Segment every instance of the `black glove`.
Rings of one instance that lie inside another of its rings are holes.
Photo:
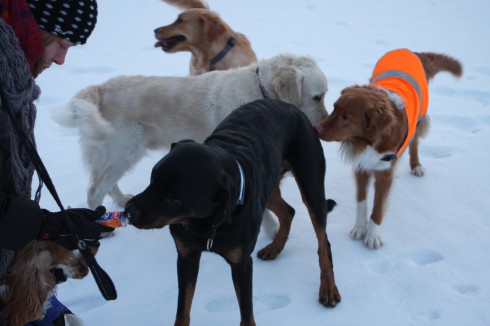
[[[102,233],[112,232],[115,228],[107,227],[95,222],[95,220],[102,216],[106,211],[105,207],[99,205],[95,211],[90,209],[82,208],[67,209],[66,213],[75,226],[78,232],[77,236],[79,239],[83,239],[88,245],[95,245],[100,238]],[[43,209],[45,219],[37,240],[50,240],[55,241],[59,244],[70,250],[73,250],[77,248],[77,242],[75,236],[71,234],[66,224],[64,213],[62,211],[53,213]]]

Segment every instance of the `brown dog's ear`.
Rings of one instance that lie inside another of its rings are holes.
[[[210,11],[206,11],[201,13],[200,18],[203,28],[203,33],[206,37],[206,42],[211,42],[215,40],[227,31],[224,26],[224,22],[214,13]]]
[[[272,81],[272,87],[279,99],[296,106],[301,106],[301,101],[303,88],[303,84],[304,76],[302,72],[290,67],[285,67],[280,69],[275,77]]]
[[[365,135],[367,139],[373,142],[381,135],[389,131],[389,127],[395,119],[394,115],[387,103],[383,102],[373,108],[369,109],[365,109],[363,116]]]

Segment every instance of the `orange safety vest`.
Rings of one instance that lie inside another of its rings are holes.
[[[415,133],[417,125],[421,118],[426,114],[429,100],[428,85],[423,65],[417,55],[406,49],[398,49],[387,53],[378,61],[374,69],[371,81],[371,85],[392,91],[399,95],[404,100],[405,106],[405,110],[408,121],[408,132],[405,141],[396,154],[398,158],[410,143]]]

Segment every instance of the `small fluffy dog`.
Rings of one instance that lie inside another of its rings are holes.
[[[0,321],[10,326],[19,326],[43,317],[48,299],[56,287],[56,277],[51,270],[57,268],[62,270],[66,278],[81,279],[88,275],[89,269],[84,259],[78,250],[69,250],[53,241],[39,241],[33,240],[17,253],[14,262],[0,282],[0,298],[6,305],[0,312]],[[91,250],[94,256],[99,248],[91,245]],[[72,325],[75,320],[81,323],[78,318],[72,318]]]
[[[357,188],[357,206],[356,221],[351,233],[352,238],[357,239],[364,237],[365,244],[370,248],[378,248],[383,245],[378,228],[382,221],[393,178],[394,168],[398,158],[409,146],[411,173],[417,176],[422,176],[424,171],[419,161],[418,152],[419,139],[428,133],[429,121],[426,114],[428,103],[428,83],[439,71],[447,71],[458,77],[462,75],[462,66],[457,60],[445,55],[434,53],[415,53],[405,49],[390,51],[378,61],[369,85],[348,87],[341,92],[341,96],[334,104],[334,109],[331,115],[315,126],[321,139],[327,141],[340,141],[342,153],[345,159],[353,163]],[[375,175],[375,192],[374,205],[369,223],[366,201],[368,185],[371,175]]]
[[[210,11],[206,3],[199,1],[164,0],[165,2],[179,7],[185,9],[172,24],[160,27],[155,29],[155,36],[157,40],[155,47],[161,47],[165,52],[172,53],[183,51],[191,52],[190,75],[198,75],[209,71],[218,70],[225,70],[239,67],[246,66],[257,61],[257,57],[251,46],[250,42],[246,36],[231,29],[229,25],[223,21],[217,13]]]
[[[222,120],[236,108],[251,101],[264,98],[280,99],[296,106],[306,114],[313,126],[328,115],[324,105],[324,97],[327,91],[327,82],[325,76],[314,61],[308,57],[283,54],[242,68],[211,72],[197,76],[181,77],[165,77],[123,76],[114,78],[98,86],[91,86],[80,91],[74,96],[68,108],[55,113],[54,119],[65,126],[78,127],[80,132],[80,144],[84,161],[90,172],[90,181],[87,198],[88,206],[94,208],[101,204],[106,194],[110,194],[116,203],[123,207],[132,196],[123,194],[116,182],[151,149],[169,148],[171,144],[182,139],[192,139],[202,142]]]
[[[162,228],[168,225],[178,251],[177,271],[179,288],[177,314],[174,325],[185,326],[190,324],[190,312],[202,253],[208,251],[222,256],[230,266],[234,286],[240,310],[242,326],[255,326],[252,301],[253,263],[251,256],[256,244],[263,214],[280,180],[282,171],[285,165],[292,171],[304,202],[308,210],[318,243],[318,254],[320,270],[320,287],[318,299],[325,307],[334,307],[341,299],[334,278],[331,248],[326,232],[328,212],[334,207],[334,201],[325,199],[325,178],[326,164],[321,144],[317,134],[306,116],[294,106],[278,100],[259,100],[247,104],[234,111],[221,122],[203,144],[188,140],[174,143],[169,153],[158,162],[152,170],[150,184],[144,191],[131,199],[125,207],[130,223],[140,229]],[[281,222],[281,227],[272,243],[260,251],[267,257],[283,247],[292,222],[290,218]]]

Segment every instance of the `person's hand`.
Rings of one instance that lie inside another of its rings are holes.
[[[96,244],[103,234],[108,232],[112,232],[115,228],[107,227],[95,222],[95,220],[102,216],[106,211],[105,207],[99,206],[94,210],[83,208],[71,208],[66,210],[67,215],[73,223],[78,231],[77,235],[79,239],[83,239],[88,245],[92,244]],[[70,250],[73,250],[77,248],[77,242],[75,236],[71,234],[66,223],[64,212],[50,212],[46,210],[43,210],[45,218],[43,225],[37,239],[40,240],[50,240],[55,241],[59,244]]]

